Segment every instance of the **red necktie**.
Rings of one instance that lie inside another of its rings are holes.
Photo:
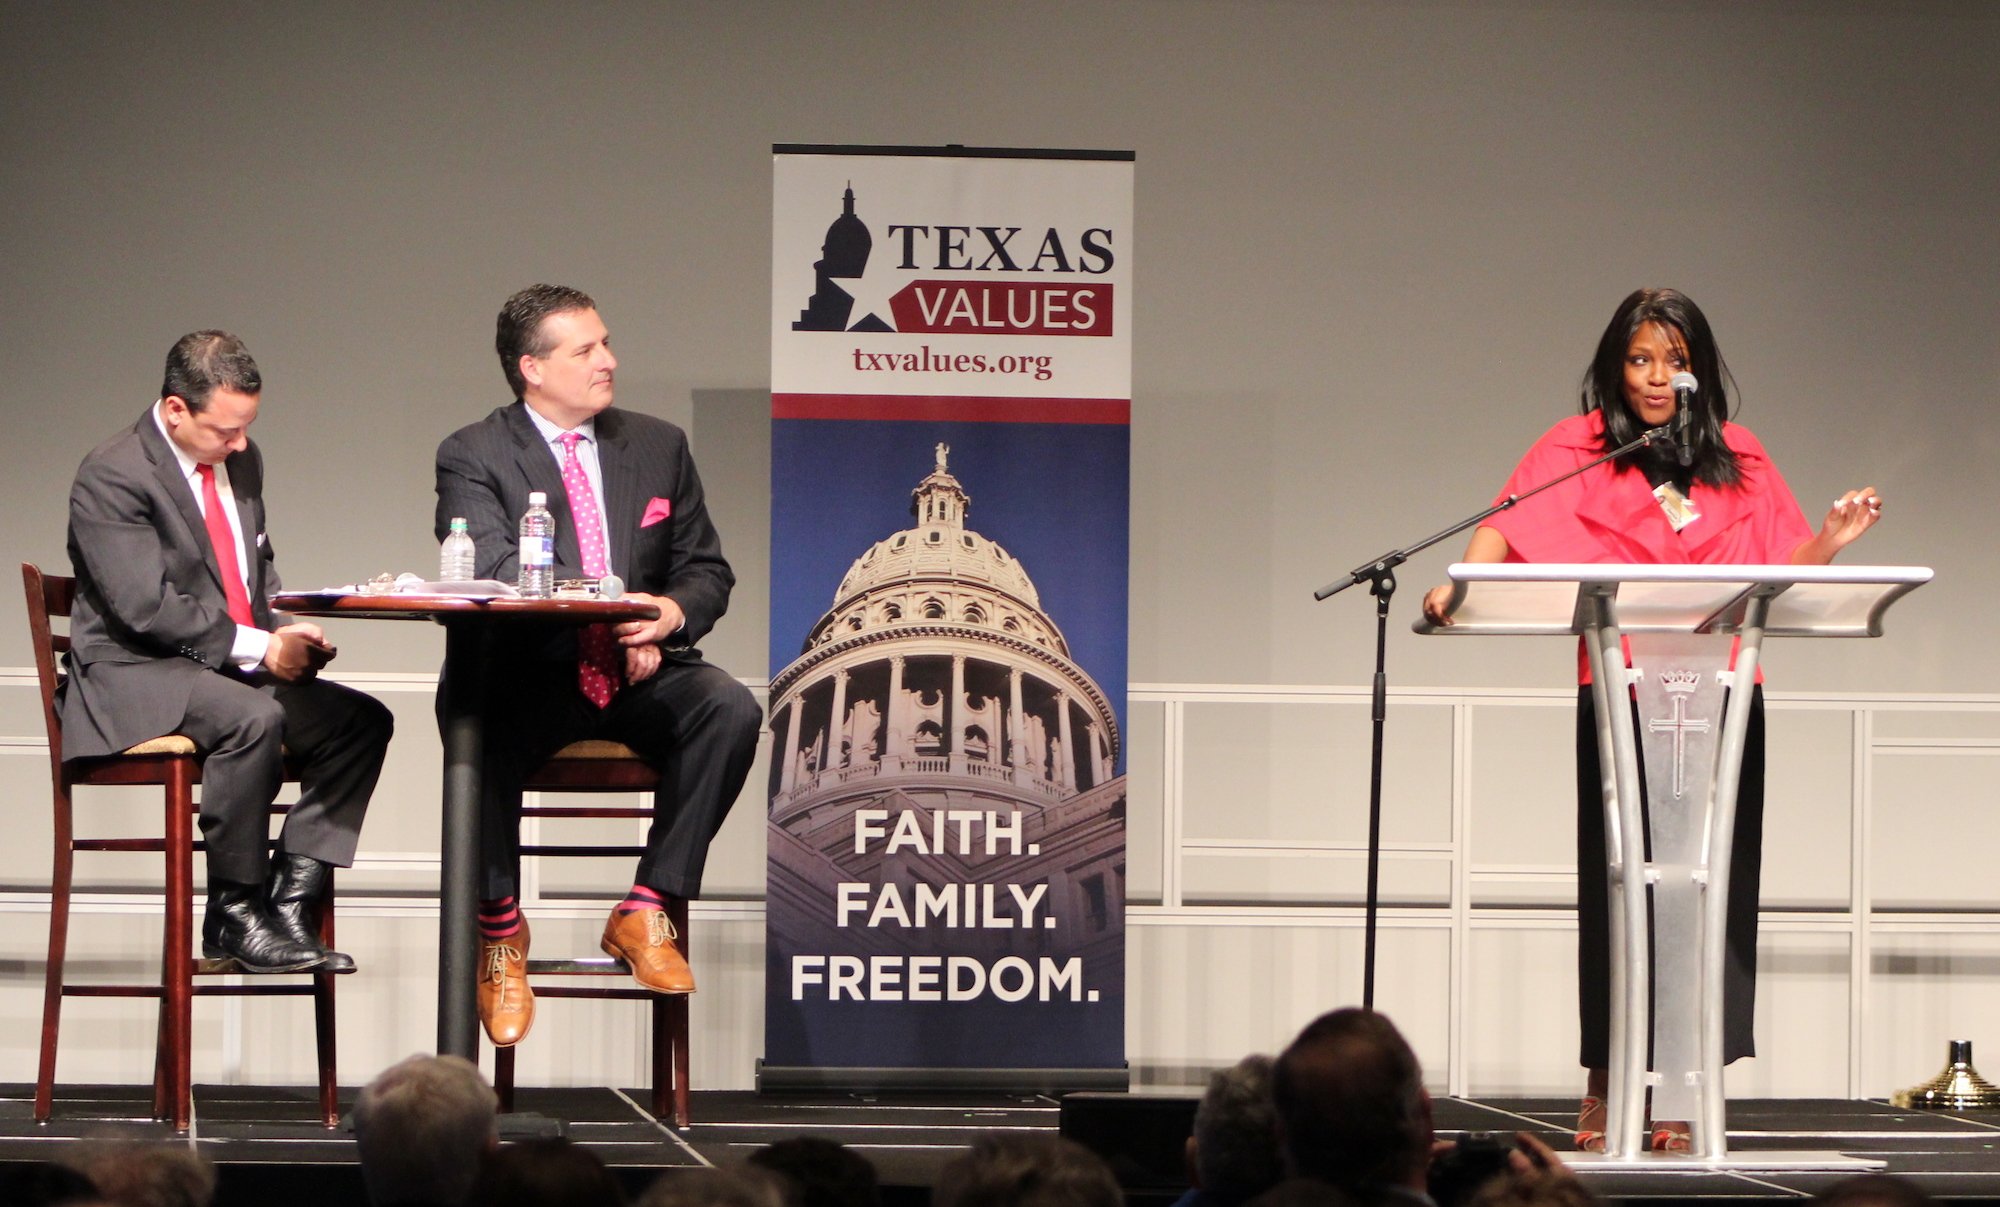
[[[576,525],[584,573],[591,578],[603,578],[609,571],[601,518],[590,481],[580,462],[576,448],[582,437],[578,432],[567,432],[559,438],[565,449],[562,473],[572,516]],[[624,660],[610,625],[586,625],[578,633],[579,655],[578,674],[580,691],[600,710],[608,705],[621,686]]]
[[[212,465],[200,464],[196,469],[202,483],[205,526],[221,573],[229,616],[235,623],[248,627],[256,627],[237,557],[235,538],[224,512]]]

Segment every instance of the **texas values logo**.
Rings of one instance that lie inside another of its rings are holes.
[[[882,247],[856,211],[856,196],[851,182],[844,192],[842,213],[829,225],[815,268],[815,288],[792,330],[1107,337],[1113,334],[1113,284],[1097,278],[1110,272],[1115,261],[1112,230],[1098,226],[1070,232],[1051,225],[1038,236],[1017,226],[894,222],[885,225]],[[1007,278],[929,274],[1005,273]]]

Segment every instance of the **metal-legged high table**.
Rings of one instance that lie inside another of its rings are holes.
[[[577,625],[656,619],[658,608],[634,601],[591,598],[536,599],[321,592],[281,594],[272,600],[273,607],[293,615],[386,620],[434,620],[446,627],[446,654],[440,713],[444,752],[440,860],[440,966],[438,992],[437,1051],[478,1061],[478,1035],[475,993],[478,948],[476,927],[479,857],[479,795],[483,738],[479,704],[486,691],[487,656],[496,625],[534,621]]]

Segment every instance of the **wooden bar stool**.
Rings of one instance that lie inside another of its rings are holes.
[[[646,1000],[651,1004],[651,1111],[679,1127],[689,1126],[689,1028],[688,995],[656,993],[635,984],[625,961],[599,955],[581,958],[529,958],[526,966],[536,997]],[[566,746],[524,780],[524,791],[588,793],[652,791],[658,784],[658,773],[627,746],[607,741],[582,741]],[[521,816],[550,820],[600,818],[651,819],[653,810],[647,806],[581,806],[538,804],[523,807]],[[636,844],[615,845],[540,842],[520,847],[522,856],[638,859],[644,849]],[[503,1111],[513,1110],[515,1048],[495,1048],[495,1086]],[[688,955],[688,903],[672,900],[666,911],[676,933],[675,943],[684,958]],[[575,983],[581,979],[623,978],[623,985]]]
[[[306,981],[275,981],[262,973],[243,985],[199,984],[195,980],[241,972],[234,960],[196,959],[193,950],[193,854],[206,846],[194,838],[194,786],[201,781],[201,756],[192,740],[179,735],[162,735],[110,756],[65,762],[56,696],[62,673],[57,659],[70,648],[68,635],[54,631],[54,621],[68,619],[75,591],[74,578],[43,574],[34,564],[22,564],[28,616],[43,707],[52,780],[54,848],[43,1021],[33,1117],[43,1123],[52,1116],[61,1008],[64,997],[151,997],[161,1001],[154,1075],[154,1116],[185,1132],[191,1124],[192,997],[214,995],[313,996],[321,1121],[329,1129],[338,1125],[333,976],[328,973],[301,974]],[[151,852],[164,856],[164,937],[160,975],[155,982],[68,984],[65,979],[68,927],[73,897],[75,855],[80,852]],[[162,837],[76,837],[72,792],[76,786],[158,786],[163,789],[164,831]],[[335,940],[331,877],[321,907],[321,938],[330,948]]]

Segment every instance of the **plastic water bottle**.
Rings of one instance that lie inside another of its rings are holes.
[[[522,517],[519,528],[519,591],[527,598],[549,598],[553,592],[553,556],[554,520],[546,505],[546,493],[530,492],[529,507]]]
[[[475,547],[465,518],[458,517],[451,520],[449,533],[440,546],[439,580],[449,582],[471,581],[476,575]]]

